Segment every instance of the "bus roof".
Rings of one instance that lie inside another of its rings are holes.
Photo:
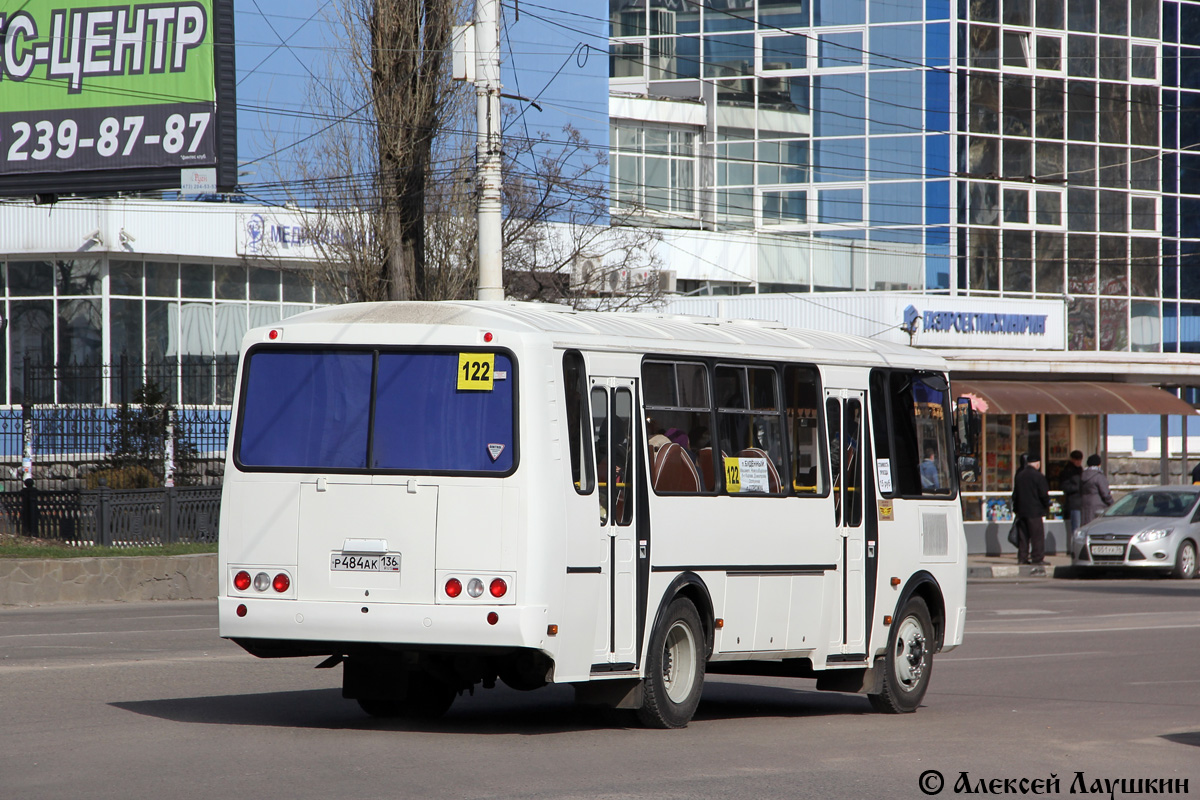
[[[942,357],[916,348],[854,336],[784,326],[775,322],[647,313],[579,311],[560,305],[520,302],[442,301],[356,303],[332,306],[297,315],[278,325],[290,327],[314,325],[421,325],[456,326],[524,334],[546,333],[556,345],[596,349],[627,349],[633,345],[649,352],[685,352],[745,355],[750,347],[756,354],[779,356],[782,351],[806,351],[810,359],[916,366],[933,369],[946,369]]]

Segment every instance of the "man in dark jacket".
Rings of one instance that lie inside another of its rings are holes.
[[[1083,453],[1077,449],[1070,453],[1070,461],[1062,470],[1059,475],[1059,487],[1063,494],[1063,520],[1066,531],[1066,551],[1071,552],[1074,534],[1081,525],[1082,505],[1081,484],[1080,480],[1083,472]]]
[[[1041,471],[1040,454],[1030,452],[1027,468],[1020,470],[1014,478],[1013,507],[1018,529],[1018,564],[1031,564],[1036,572],[1044,569],[1045,536],[1044,529],[1044,519],[1048,512],[1050,502],[1048,481]]]

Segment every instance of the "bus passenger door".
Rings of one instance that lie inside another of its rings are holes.
[[[592,377],[591,381],[590,400],[596,456],[599,509],[597,534],[601,539],[601,570],[607,584],[607,600],[597,611],[597,625],[592,672],[631,671],[636,666],[636,632],[635,615],[637,576],[635,461],[638,425],[636,383],[633,379]]]
[[[865,530],[863,524],[864,490],[863,472],[864,418],[864,392],[856,390],[827,390],[826,395],[826,412],[833,486],[835,527],[841,540],[839,568],[842,578],[841,626],[830,631],[830,643],[834,652],[845,654],[861,654],[865,652]]]

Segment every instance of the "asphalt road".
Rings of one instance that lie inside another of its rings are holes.
[[[340,669],[313,670],[318,659],[262,661],[219,639],[212,604],[187,602],[0,610],[0,798],[273,798],[504,798],[925,797],[917,781],[936,788],[935,769],[943,775],[942,797],[951,796],[964,771],[977,792],[981,781],[1059,778],[1057,795],[1081,794],[1075,773],[1082,772],[1087,795],[1100,779],[1187,779],[1189,793],[1200,797],[1200,581],[1045,580],[970,584],[967,644],[935,659],[932,684],[924,706],[912,716],[878,716],[861,696],[817,693],[812,682],[711,677],[694,723],[680,731],[642,731],[625,714],[575,708],[571,691],[556,686],[526,694],[502,688],[459,699],[443,721],[419,726],[370,719],[340,696]]]

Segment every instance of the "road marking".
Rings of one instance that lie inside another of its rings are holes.
[[[935,660],[937,664],[958,662],[1007,660],[1041,658],[1059,658],[1088,656],[1111,655],[1111,652],[1097,651],[1086,651],[1084,652],[1062,653],[1034,654],[987,657],[940,657]]]
[[[1050,634],[1054,635],[1068,633],[1091,633],[1158,630],[1189,629],[1200,628],[1200,623],[1195,624],[1166,625],[1156,626],[1114,627],[1087,628],[1079,629],[1027,630],[975,631],[967,631],[966,635],[970,636],[987,635],[1027,635]]]
[[[92,660],[66,664],[33,664],[25,666],[0,666],[0,675],[31,672],[68,671],[75,670],[119,667],[124,668],[139,666],[156,666],[175,663],[187,663],[202,664],[216,661],[227,662],[238,661],[247,662],[246,653],[241,652],[229,655],[220,655],[182,656],[162,658],[149,658],[133,660],[108,661]],[[253,659],[248,663],[254,663]]]
[[[196,628],[165,629],[126,630],[106,631],[85,631],[50,633],[33,633],[0,635],[0,639],[14,639],[48,637],[101,636],[114,636],[149,633],[153,634],[202,631],[215,631],[219,629],[215,626],[207,626]]]
[[[1176,684],[1185,684],[1200,683],[1200,679],[1193,679],[1189,680],[1156,681],[1134,682],[1131,681],[1129,685],[1143,685]]]
[[[991,613],[1000,616],[1029,615],[1051,615],[1058,614],[1059,612],[1041,609],[1003,609],[990,612]]]

